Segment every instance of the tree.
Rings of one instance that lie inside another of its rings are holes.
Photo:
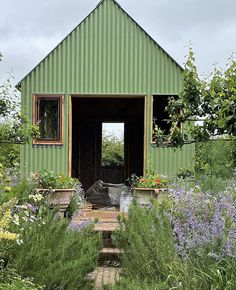
[[[124,142],[122,138],[120,138],[113,134],[108,134],[105,132],[103,133],[102,148],[102,165],[105,166],[122,166],[124,163]]]
[[[177,147],[182,147],[185,143],[210,140],[216,136],[225,136],[234,140],[236,136],[236,61],[234,55],[231,56],[225,70],[215,68],[209,77],[202,80],[199,77],[195,63],[195,59],[192,47],[190,47],[186,63],[184,67],[184,72],[183,76],[184,80],[183,90],[178,99],[171,97],[167,108],[172,124],[169,135],[164,138],[164,135],[160,128],[155,127],[156,135],[156,140],[160,140],[159,145],[165,140],[170,145]],[[184,131],[182,129],[185,122],[191,123]]]
[[[31,138],[35,138],[38,134],[38,130],[37,126],[33,126],[29,124],[28,120],[21,112],[19,95],[15,88],[12,85],[12,79],[10,76],[5,83],[0,83],[0,163],[4,165],[4,167],[8,168],[12,168],[17,164],[19,164],[19,148],[18,144],[28,143]],[[2,60],[2,56],[0,53],[0,63]]]
[[[0,82],[0,143],[15,144],[21,144],[29,142],[30,139],[36,137],[38,133],[38,129],[37,126],[33,126],[29,124],[28,119],[21,113],[19,96],[16,90],[12,85],[12,78],[9,78],[6,82],[2,84]],[[0,53],[0,63],[2,60],[2,56]]]

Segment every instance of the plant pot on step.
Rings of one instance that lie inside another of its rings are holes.
[[[161,199],[165,197],[167,197],[168,191],[168,189],[166,188],[145,188],[133,187],[132,190],[132,194],[137,197],[138,201],[141,206],[146,206],[150,204],[150,199],[152,198]]]
[[[50,203],[52,208],[58,207],[59,209],[59,214],[63,219],[66,210],[70,203],[72,198],[75,196],[76,192],[76,190],[74,189],[36,189],[36,193],[39,193],[43,195],[44,196],[48,196],[49,200]]]

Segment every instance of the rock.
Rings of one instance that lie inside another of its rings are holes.
[[[103,181],[99,180],[90,187],[86,192],[86,200],[91,203],[94,204],[98,204],[104,206],[119,206],[120,204],[120,196],[126,194],[130,193],[130,188],[128,187],[124,184],[118,184],[104,183]]]

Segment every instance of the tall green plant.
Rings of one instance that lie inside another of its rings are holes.
[[[91,289],[90,283],[87,277],[87,273],[91,272],[95,268],[98,258],[100,242],[99,236],[93,232],[90,226],[79,232],[68,229],[68,222],[64,220],[56,220],[52,214],[48,214],[47,218],[42,221],[40,220],[26,225],[21,236],[23,243],[15,248],[11,265],[22,277],[32,277],[37,284],[46,286],[46,289]]]
[[[108,135],[105,131],[104,134],[102,142],[102,160],[103,166],[122,166],[124,163],[124,140],[120,138],[113,134]]]
[[[208,140],[212,137],[226,135],[235,140],[236,136],[236,115],[235,111],[236,97],[236,64],[235,55],[232,55],[229,59],[227,64],[225,70],[217,68],[214,69],[209,77],[201,79],[198,74],[197,68],[195,64],[195,58],[192,47],[191,45],[184,68],[183,79],[183,89],[178,98],[171,97],[168,104],[167,108],[172,124],[169,135],[167,137],[168,143],[173,146],[178,147],[182,147],[185,142],[193,142],[197,141]],[[190,122],[192,125],[181,130],[181,125]],[[161,129],[156,127],[155,130],[158,136],[162,136]],[[202,121],[200,123],[196,123],[197,119]],[[190,140],[186,140],[189,135]],[[162,145],[158,143],[157,145]]]
[[[167,281],[170,273],[174,271],[170,268],[176,269],[179,268],[179,259],[176,253],[173,240],[171,223],[165,212],[169,207],[168,201],[156,205],[152,209],[140,208],[135,202],[129,212],[128,218],[121,218],[120,223],[120,228],[116,233],[115,237],[117,244],[124,252],[122,256],[122,265],[125,270],[126,277],[130,279],[136,279],[140,281],[146,281],[152,284],[155,282],[160,284],[167,283],[166,286],[169,285]]]

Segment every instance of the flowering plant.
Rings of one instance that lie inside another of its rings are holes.
[[[31,178],[36,188],[47,189],[45,188],[53,189],[51,188],[58,189],[66,189],[64,188],[70,189],[75,187],[79,182],[77,179],[61,174],[55,174],[51,171],[43,170],[42,171],[36,172],[31,174]]]
[[[169,180],[165,176],[155,173],[148,173],[144,176],[139,177],[135,176],[134,176],[131,181],[132,187],[145,188],[166,188],[169,182]]]
[[[205,192],[204,194],[197,189],[199,188],[194,188],[187,190],[184,188],[176,188],[171,190],[170,194],[173,199],[173,206],[171,216],[171,220],[173,224],[173,229],[176,246],[177,251],[182,258],[189,258],[194,254],[198,257],[207,253],[208,256],[217,260],[228,257],[236,258],[236,184],[232,183],[226,190],[215,195],[210,192]]]

